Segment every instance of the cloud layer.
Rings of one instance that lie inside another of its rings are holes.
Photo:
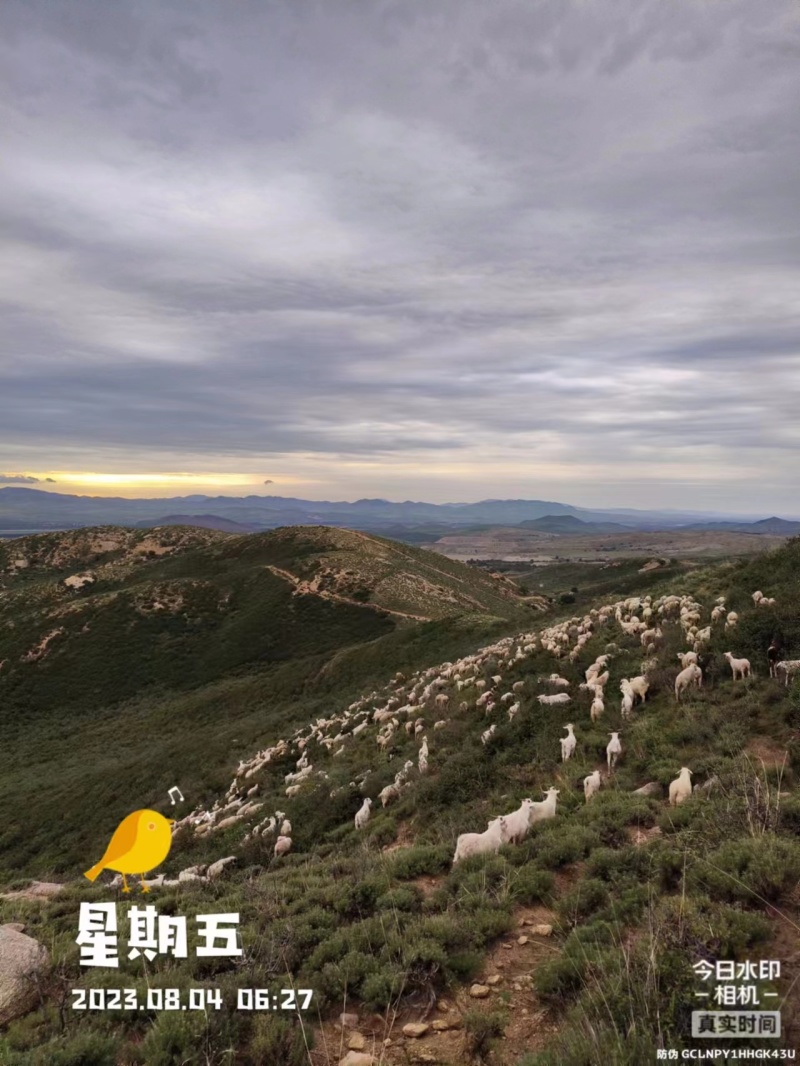
[[[1,458],[14,469],[193,470],[258,474],[266,466],[316,486],[313,496],[376,495],[440,499],[544,495],[592,505],[703,506],[786,511],[800,484],[798,463],[800,234],[796,176],[800,169],[800,18],[796,4],[782,0],[636,0],[628,4],[566,0],[378,0],[372,5],[299,0],[289,5],[163,1],[109,6],[98,0],[7,0],[0,18],[3,153],[0,157],[0,302]]]
[[[19,474],[4,474],[0,473],[0,485],[31,484],[37,484],[41,482],[55,483],[55,479],[49,477],[45,478],[39,478],[35,476],[31,476]]]

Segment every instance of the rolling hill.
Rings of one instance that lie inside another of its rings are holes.
[[[54,876],[69,883],[52,902],[0,898],[0,914],[54,947],[54,988],[121,986],[218,988],[227,1007],[219,1012],[68,1014],[63,1028],[53,1007],[41,1007],[0,1035],[0,1060],[12,1066],[48,1066],[53,1062],[222,1061],[232,1047],[241,1066],[335,1063],[352,1027],[388,1066],[431,1061],[456,1066],[481,1059],[502,1066],[635,1066],[655,1060],[657,1048],[691,1048],[690,1018],[699,984],[692,965],[700,960],[781,958],[781,978],[758,986],[779,993],[784,1029],[780,1041],[752,1040],[747,1047],[796,1047],[800,1017],[800,899],[798,695],[766,676],[765,647],[777,635],[790,658],[800,655],[800,541],[761,558],[641,575],[653,604],[668,593],[698,602],[704,626],[719,596],[740,620],[731,631],[719,619],[702,654],[705,683],[675,704],[676,652],[687,647],[681,624],[664,617],[646,702],[621,720],[618,682],[642,671],[643,646],[614,619],[599,625],[598,607],[616,605],[611,587],[597,602],[524,619],[468,610],[471,601],[503,596],[457,567],[445,588],[468,609],[425,622],[387,616],[392,629],[318,656],[254,664],[181,692],[156,688],[78,719],[58,712],[44,730],[16,733],[5,749],[0,804],[6,815],[0,846],[6,880]],[[156,886],[148,900],[166,915],[239,911],[244,959],[130,961],[112,974],[80,970],[74,940],[79,903],[112,899],[114,890],[79,878],[121,813],[145,802],[169,812],[165,791],[177,783],[187,799],[176,814],[183,822],[163,871],[169,877],[232,855],[236,860],[218,880]],[[221,575],[284,571],[283,585],[338,610],[351,601],[350,570],[393,610],[422,604],[401,578],[410,572],[432,582],[438,564],[405,547],[301,529],[252,538],[169,530],[187,541],[141,563],[143,533],[120,532],[113,561],[119,584],[182,565],[222,589]],[[560,790],[556,818],[535,826],[524,842],[452,865],[455,840],[552,785]],[[66,575],[98,544],[60,545],[35,539],[26,566],[4,577],[7,587],[36,597]],[[289,982],[314,991],[314,1002],[302,1028],[295,1016],[235,1011],[237,987],[287,988]],[[599,722],[590,720],[588,695],[578,689],[588,663],[610,654],[606,708]],[[398,727],[385,749],[376,743],[385,709],[411,724],[419,714],[430,746],[429,771],[414,770],[421,739]],[[605,765],[609,729],[622,732],[622,760],[591,803],[584,802],[582,779]],[[278,806],[292,821],[293,850],[282,859],[273,857],[273,837],[252,832]],[[678,808],[668,805],[665,790],[684,765],[702,789]],[[538,705],[551,670],[570,681],[567,709]],[[556,626],[572,648],[587,615],[594,628],[572,658],[547,650]],[[410,759],[409,787],[385,810],[377,798]],[[733,683],[723,652],[750,657],[755,677]],[[293,771],[306,751],[314,774],[289,797],[284,776]],[[574,722],[579,745],[571,761],[561,762],[559,742],[566,720]],[[220,817],[232,800],[260,806],[229,824]],[[366,830],[352,826],[365,795],[375,801]],[[643,608],[625,570],[626,616]],[[343,1009],[357,1018],[344,1035],[332,1021]],[[776,599],[774,609],[753,606],[755,588]],[[499,702],[489,714],[477,701],[494,687]],[[74,596],[101,596],[100,579]],[[428,616],[443,608],[441,592],[429,600]],[[428,695],[411,705],[412,690],[428,685]],[[219,828],[199,832],[206,811]],[[421,1037],[404,1033],[405,1024],[421,1026]],[[269,763],[256,755],[278,745]],[[203,651],[213,655],[213,631]]]
[[[612,522],[593,522],[580,519],[573,515],[547,515],[537,519],[527,520],[519,523],[519,528],[536,530],[558,534],[589,535],[629,531],[635,527]]]

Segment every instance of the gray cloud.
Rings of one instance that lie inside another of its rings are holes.
[[[96,0],[9,0],[0,16],[4,149],[0,163],[0,223],[8,237],[0,254],[0,386],[5,464],[38,470],[38,456],[56,449],[83,470],[137,456],[139,469],[206,469],[211,462],[252,469],[287,458],[321,478],[343,460],[375,464],[369,494],[382,478],[413,496],[478,497],[502,475],[510,495],[560,494],[575,501],[637,506],[645,482],[664,505],[699,505],[716,491],[732,506],[744,492],[774,510],[798,487],[796,412],[800,395],[798,276],[800,221],[797,202],[800,16],[789,0],[634,1],[506,0],[488,6],[481,0],[382,0],[372,5],[299,0],[291,5],[185,3],[163,0],[109,7]],[[466,463],[474,477],[446,473]],[[602,482],[614,498],[596,498]]]
[[[0,484],[12,485],[15,484],[37,484],[43,481],[46,482],[55,483],[55,479],[48,477],[43,479],[33,476],[5,474],[0,474]]]

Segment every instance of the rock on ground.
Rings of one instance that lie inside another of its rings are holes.
[[[0,1026],[28,1012],[38,1000],[35,979],[43,973],[49,964],[48,951],[36,939],[3,925],[0,929]]]
[[[346,1056],[339,1061],[339,1066],[375,1066],[376,1061],[373,1055],[366,1053],[350,1050]]]

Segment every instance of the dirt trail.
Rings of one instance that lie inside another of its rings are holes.
[[[308,582],[285,570],[267,563],[266,568],[276,575],[293,584],[297,593],[312,594],[333,601],[341,602],[354,606],[372,609],[380,612],[424,622],[431,621],[430,617],[411,614],[388,608],[374,603],[360,601],[335,593],[326,590],[311,588]]]
[[[437,1003],[384,1016],[367,1012],[353,1004],[343,1008],[358,1019],[357,1023],[342,1029],[337,1019],[315,1028],[315,1048],[309,1055],[310,1066],[335,1066],[347,1053],[350,1040],[354,1037],[359,1050],[374,1056],[375,1066],[406,1066],[416,1063],[462,1066],[473,1061],[463,1020],[465,1013],[504,1011],[508,1022],[491,1055],[492,1066],[515,1066],[524,1053],[541,1049],[556,1031],[555,1019],[539,1000],[531,986],[531,975],[538,965],[558,955],[559,947],[550,934],[533,930],[555,928],[556,919],[552,911],[538,905],[516,909],[511,931],[498,940],[486,958],[483,968],[471,984],[439,999]],[[428,1030],[419,1038],[404,1035],[403,1029],[409,1022],[428,1025]],[[424,878],[427,895],[435,886],[436,878]],[[470,996],[470,990],[475,984],[485,990],[480,997]]]

